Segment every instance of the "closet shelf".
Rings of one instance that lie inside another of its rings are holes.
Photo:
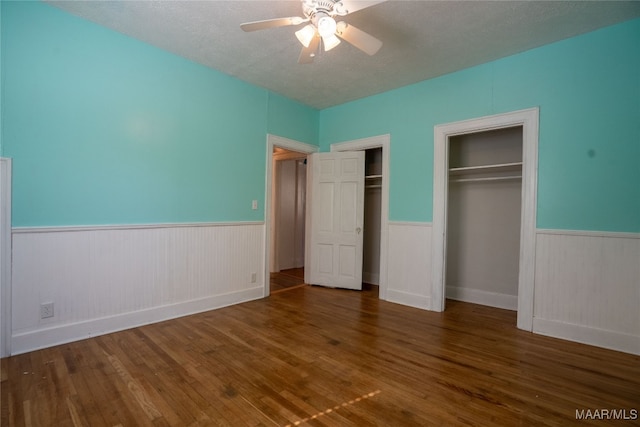
[[[381,189],[382,187],[382,185],[365,185],[365,189]]]
[[[449,175],[459,175],[471,173],[480,173],[501,172],[520,171],[522,168],[522,162],[515,162],[511,163],[496,164],[475,166],[449,168]]]
[[[368,179],[369,180],[382,178],[382,175],[368,175],[364,177],[366,178],[364,179]]]
[[[501,176],[489,177],[467,178],[463,178],[453,179],[449,180],[450,183],[471,182],[494,181],[513,180],[520,179],[523,177],[520,175],[513,175],[509,176]]]

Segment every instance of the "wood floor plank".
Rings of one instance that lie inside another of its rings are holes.
[[[295,269],[283,270],[277,273],[271,273],[270,280],[271,292],[276,293],[280,292],[297,287],[304,284],[304,270],[300,268],[301,269]]]
[[[85,426],[327,426],[534,425],[538,426],[605,425],[601,419],[576,420],[576,411],[592,409],[640,410],[640,357],[528,333],[515,328],[515,312],[449,300],[444,313],[428,312],[379,300],[374,286],[360,292],[305,286],[271,294],[268,298],[3,359],[0,424],[10,426],[42,425]],[[639,425],[638,419],[622,421],[606,420],[606,425]]]
[[[74,382],[78,391],[78,408],[84,409],[89,425],[114,425],[121,423],[126,425],[135,420],[139,426],[148,426],[152,425],[137,406],[133,404],[133,399],[128,398],[128,389],[121,381],[115,370],[109,362],[98,343],[97,339],[92,339],[79,342],[84,345],[78,347],[78,353],[74,359],[78,361],[77,370],[73,375]],[[74,342],[69,346],[73,348],[77,347]]]

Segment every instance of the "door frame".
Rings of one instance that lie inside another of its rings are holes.
[[[431,291],[432,311],[443,311],[445,307],[445,291],[447,224],[449,139],[454,136],[518,126],[522,126],[523,142],[522,190],[518,295],[517,328],[532,331],[533,325],[534,285],[535,273],[537,186],[539,124],[539,108],[528,109],[434,126],[433,224],[432,253],[432,287]]]
[[[340,142],[331,144],[330,151],[363,151],[369,149],[382,148],[382,178],[380,215],[381,219],[380,224],[380,266],[379,289],[379,298],[385,300],[387,292],[388,248],[388,228],[389,197],[390,163],[390,134],[385,134],[361,139]]]
[[[286,138],[270,134],[267,134],[266,149],[266,167],[265,190],[265,199],[264,214],[265,218],[264,235],[264,277],[263,296],[266,297],[270,295],[270,279],[271,261],[272,243],[274,236],[271,228],[272,222],[273,208],[272,191],[274,170],[273,169],[274,158],[273,151],[275,147],[281,148],[305,154],[311,154],[319,151],[319,147],[317,146]]]
[[[12,257],[11,253],[12,249],[11,218],[11,196],[12,162],[10,158],[0,158],[0,357],[6,357],[11,355],[12,317]]]

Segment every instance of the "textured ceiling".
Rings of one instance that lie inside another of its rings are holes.
[[[294,34],[299,27],[283,27],[248,33],[239,29],[242,22],[292,16],[302,16],[300,2],[296,0],[284,1],[165,1],[93,1],[47,1],[52,5],[99,24],[316,108],[321,109],[389,90],[479,64],[640,16],[640,2],[598,1],[408,1],[390,0],[350,14],[344,20],[382,40],[384,45],[375,56],[369,56],[345,42],[330,51],[317,56],[313,64],[299,65],[297,61],[301,47]]]

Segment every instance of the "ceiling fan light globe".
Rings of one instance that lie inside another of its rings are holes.
[[[310,43],[315,35],[315,27],[309,24],[294,33],[300,42],[304,47],[309,47]]]
[[[328,16],[323,16],[317,21],[317,25],[319,34],[323,37],[323,39],[331,36],[335,34],[337,27],[336,21],[332,17]]]
[[[340,44],[340,39],[339,41],[338,37],[334,34],[331,35],[326,37],[323,37],[323,43],[325,52],[326,51],[328,51]]]

